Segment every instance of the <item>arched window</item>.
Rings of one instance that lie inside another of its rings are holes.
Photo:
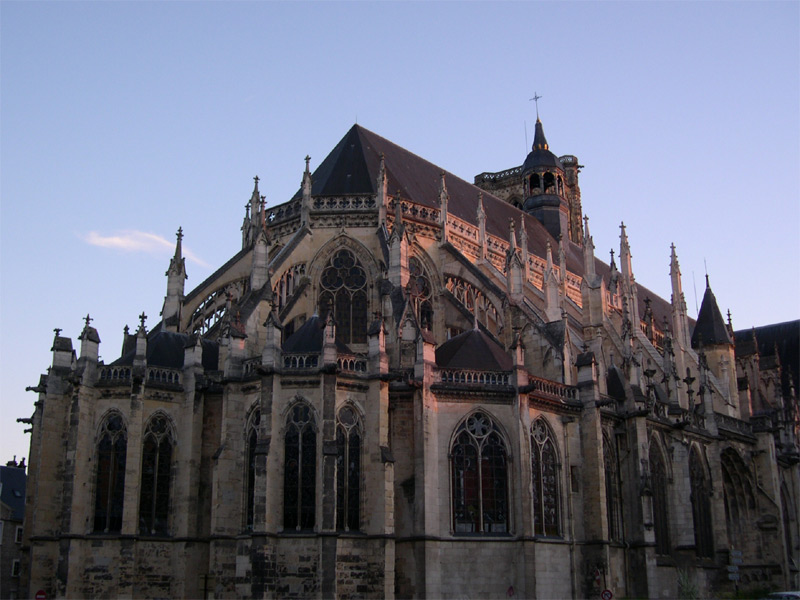
[[[292,407],[287,418],[285,440],[284,497],[284,530],[310,530],[314,528],[315,522],[316,446],[316,429],[313,414],[310,405],[303,403],[298,403]]]
[[[652,506],[656,547],[656,553],[662,555],[669,555],[671,547],[669,532],[668,506],[667,502],[668,490],[668,476],[662,452],[657,444],[651,442],[650,451]]]
[[[710,558],[714,556],[713,536],[711,519],[710,498],[711,490],[703,460],[697,449],[693,448],[689,457],[689,464],[693,521],[696,552],[698,556]]]
[[[255,473],[256,447],[258,440],[258,429],[260,422],[260,410],[256,409],[252,414],[249,422],[246,437],[247,458],[245,482],[246,482],[245,493],[246,504],[245,517],[245,527],[249,530],[253,530],[254,520],[255,494]]]
[[[749,470],[735,450],[728,448],[722,452],[721,461],[726,522],[730,546],[734,548],[741,549],[747,545],[747,537],[752,527],[751,516],[755,510],[755,499]]]
[[[409,260],[409,281],[407,287],[407,292],[419,324],[422,329],[432,330],[433,308],[430,300],[431,296],[431,285],[420,260],[412,256]]]
[[[139,529],[141,534],[168,534],[170,479],[173,443],[173,434],[168,419],[163,415],[156,415],[150,419],[145,431],[143,446],[139,512]]]
[[[543,177],[544,193],[555,193],[555,178],[553,174],[549,172],[546,172]]]
[[[530,188],[531,194],[537,193],[541,191],[541,183],[540,176],[534,173],[530,179]]]
[[[322,273],[320,283],[319,310],[322,317],[327,317],[328,311],[332,309],[336,325],[336,340],[344,344],[357,343],[367,343],[367,277],[364,269],[351,251],[347,249],[340,249],[335,253]]]
[[[97,458],[94,521],[94,532],[120,532],[122,527],[124,488],[127,442],[127,431],[121,415],[112,412],[105,420],[100,430],[97,446]]]
[[[531,427],[532,490],[533,494],[534,526],[534,533],[538,535],[547,535],[556,536],[560,535],[560,496],[558,476],[559,468],[555,439],[549,426],[543,418],[537,418]]]
[[[604,431],[603,438],[603,450],[604,460],[607,512],[608,530],[609,540],[622,541],[621,487],[616,449],[611,438]]]
[[[483,412],[476,412],[468,417],[456,431],[451,454],[453,530],[458,533],[503,533],[509,530],[508,511],[508,472],[506,447],[499,430],[491,418]]]
[[[360,529],[360,497],[361,475],[361,448],[362,442],[359,419],[356,412],[351,406],[345,406],[339,411],[337,421],[337,501],[336,510],[337,530],[352,530],[356,531]]]

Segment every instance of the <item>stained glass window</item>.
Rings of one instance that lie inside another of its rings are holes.
[[[668,480],[665,462],[660,449],[657,444],[651,442],[650,450],[651,485],[652,497],[652,506],[656,547],[656,553],[662,555],[669,555],[671,547],[669,532],[668,506],[667,502],[668,492]]]
[[[607,515],[609,535],[609,539],[617,541],[622,540],[621,488],[620,481],[616,450],[611,437],[604,433],[603,436],[603,446],[606,492]]]
[[[407,285],[407,290],[408,296],[418,320],[420,327],[428,330],[432,329],[433,309],[431,302],[431,285],[419,259],[412,257],[409,260],[409,281]]]
[[[94,519],[94,532],[120,532],[122,527],[124,488],[127,442],[127,432],[120,414],[111,414],[106,419],[100,431],[97,449],[97,460]]]
[[[495,423],[489,416],[481,412],[476,412],[466,419],[457,430],[452,450],[451,463],[453,498],[453,530],[460,533],[503,533],[508,531],[508,464],[506,446]]]
[[[247,434],[247,449],[246,482],[245,496],[246,500],[246,529],[252,530],[254,522],[255,482],[255,452],[258,439],[258,427],[260,423],[260,410],[255,410],[249,422]]]
[[[165,415],[156,415],[149,421],[145,431],[143,447],[139,513],[139,529],[142,534],[157,534],[164,535],[168,533],[170,479],[173,443],[173,432]]]
[[[360,426],[357,414],[351,406],[345,406],[339,411],[337,422],[337,500],[336,510],[337,530],[360,530],[360,496],[361,474],[361,435]]]
[[[695,447],[690,453],[689,464],[690,474],[691,496],[696,552],[698,556],[712,558],[714,554],[710,502],[710,487],[703,461]]]
[[[537,418],[531,426],[532,483],[534,520],[534,533],[538,535],[547,535],[556,536],[560,535],[560,499],[558,475],[559,470],[558,459],[554,437],[544,418]]]
[[[367,281],[366,272],[350,250],[342,249],[335,253],[322,273],[320,282],[321,292],[319,298],[320,315],[325,318],[332,309],[336,325],[336,339],[343,344],[357,343],[366,343],[368,303],[367,298]]]
[[[304,403],[298,403],[290,410],[287,420],[285,440],[284,501],[284,530],[310,530],[314,528],[315,522],[316,447],[316,431],[314,419],[310,406]]]

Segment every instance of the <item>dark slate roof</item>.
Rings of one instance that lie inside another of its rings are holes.
[[[473,329],[458,335],[445,342],[435,350],[435,360],[438,367],[443,368],[480,370],[485,371],[510,371],[514,365],[511,358],[504,349],[483,332],[479,330]]]
[[[746,356],[757,351],[762,358],[777,355],[784,372],[783,385],[784,393],[788,394],[789,376],[796,391],[800,389],[800,320],[786,322],[748,329],[734,332],[736,356]]]
[[[184,359],[184,349],[194,343],[193,337],[187,334],[163,331],[159,325],[147,335],[147,343],[146,362],[150,366],[179,369],[183,367]],[[202,339],[202,365],[205,370],[219,370],[219,344],[215,341]],[[132,365],[135,357],[135,338],[132,347],[124,355],[112,363],[111,366],[126,365]]]
[[[531,169],[538,167],[552,167],[563,171],[563,167],[559,159],[550,151],[543,130],[542,122],[537,118],[536,124],[534,141],[532,146],[532,150],[527,156],[522,169],[523,173]]]
[[[322,351],[324,337],[325,321],[315,314],[310,318],[304,324],[285,340],[282,347],[283,351],[287,353],[318,353]],[[353,354],[349,347],[338,341],[336,342],[337,352],[345,354]]]
[[[693,348],[697,348],[702,340],[702,345],[727,344],[732,344],[733,341],[720,311],[715,297],[711,289],[707,279],[707,285],[693,333],[691,343]]]
[[[26,482],[26,469],[9,466],[0,466],[0,484],[2,484],[2,493],[0,496],[0,501],[8,506],[12,509],[12,519],[22,521],[24,517],[24,513]]]

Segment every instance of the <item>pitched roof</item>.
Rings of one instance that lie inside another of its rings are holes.
[[[732,344],[733,341],[720,311],[715,297],[708,282],[708,276],[706,280],[707,285],[693,333],[691,343],[693,348],[697,348],[702,340],[703,345],[724,344]]]
[[[325,320],[315,314],[298,329],[284,341],[282,348],[283,352],[290,353],[317,353],[323,350],[324,330],[326,325]],[[336,341],[336,345],[338,353],[352,354],[352,350],[342,342]]]
[[[184,349],[192,342],[191,336],[184,333],[167,332],[161,329],[159,325],[148,333],[147,342],[146,360],[148,365],[178,369],[183,367],[185,353]],[[202,367],[207,370],[218,370],[219,344],[214,340],[202,339]],[[131,348],[120,358],[111,363],[112,366],[125,365],[133,365],[135,354],[135,336],[130,336],[134,341]]]
[[[788,395],[790,380],[795,390],[800,390],[800,320],[796,320],[733,332],[736,345],[736,357],[745,356],[758,352],[762,358],[773,355],[777,353],[784,376],[782,381],[784,393]]]
[[[513,366],[512,358],[499,345],[483,332],[477,329],[473,329],[460,334],[445,342],[435,350],[436,365],[441,368],[482,370],[480,371],[510,371]]]

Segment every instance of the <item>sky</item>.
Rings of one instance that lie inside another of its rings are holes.
[[[626,222],[637,282],[668,299],[670,243],[676,245],[691,317],[703,296],[706,271],[722,312],[730,310],[736,330],[799,318],[800,306],[800,2],[29,2],[1,1],[0,10],[0,461],[28,456],[29,437],[16,419],[32,415],[36,394],[26,391],[51,364],[53,328],[77,341],[87,313],[100,334],[100,355],[108,364],[120,355],[124,325],[135,327],[143,310],[150,328],[158,322],[177,228],[183,227],[189,292],[241,248],[240,227],[255,175],[269,206],[287,201],[299,187],[307,153],[313,170],[355,122],[469,181],[478,173],[520,166],[532,144],[536,110],[534,95],[551,151],[580,158],[582,203],[600,258],[619,248],[619,224]]]

